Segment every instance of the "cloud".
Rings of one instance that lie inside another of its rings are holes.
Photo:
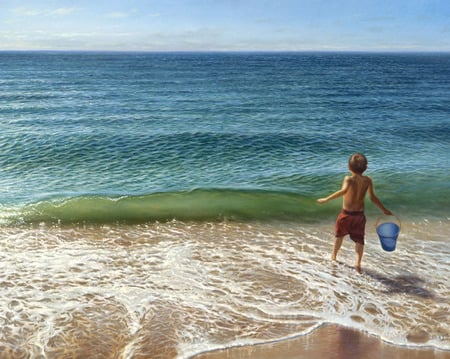
[[[129,16],[131,14],[124,12],[113,12],[106,14],[106,17],[114,19],[125,18]]]
[[[54,10],[49,13],[52,15],[67,15],[72,13],[78,10],[76,9],[78,8],[72,7],[70,8],[59,8]]]
[[[131,16],[137,13],[137,11],[136,9],[132,9],[128,11],[120,11],[110,12],[105,15],[108,18],[117,19],[126,18]]]
[[[39,16],[44,13],[43,12],[42,10],[30,9],[23,7],[18,7],[11,10],[16,14],[22,16]]]
[[[16,15],[28,17],[45,16],[63,16],[68,15],[78,10],[78,9],[74,7],[50,9],[35,9],[23,7],[17,7],[12,10]]]
[[[96,50],[106,43],[113,44],[107,49],[121,49],[116,46],[114,42],[128,43],[129,39],[135,38],[136,34],[125,32],[74,31],[60,32],[55,32],[42,29],[37,29],[31,34],[25,31],[0,31],[0,49],[5,50],[25,49],[34,50],[77,50],[81,49],[92,50]]]

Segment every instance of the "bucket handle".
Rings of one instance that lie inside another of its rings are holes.
[[[399,229],[400,231],[402,226],[400,218],[397,215],[393,214],[389,216],[394,216],[398,222],[399,226]],[[375,224],[375,228],[377,228],[379,223],[382,218],[383,217],[379,216]]]

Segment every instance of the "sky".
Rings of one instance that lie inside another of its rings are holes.
[[[418,51],[450,51],[450,0],[121,0],[0,0],[0,50],[63,50],[146,51]]]

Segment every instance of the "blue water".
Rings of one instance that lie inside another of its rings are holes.
[[[347,159],[352,152],[364,152],[369,160],[368,174],[373,177],[379,194],[393,210],[409,215],[446,216],[449,208],[450,96],[450,56],[445,54],[237,53],[128,53],[2,52],[0,56],[0,190],[2,205],[9,208],[57,199],[62,201],[81,196],[137,196],[209,189],[288,192],[312,200],[338,188],[347,170]],[[300,215],[280,208],[280,212]],[[220,217],[220,207],[213,212]]]
[[[0,351],[11,357],[86,357],[118,357],[187,358],[199,352],[238,345],[273,341],[308,333],[326,322],[357,328],[395,344],[432,347],[443,350],[450,349],[449,299],[450,121],[450,54],[288,53],[134,53],[0,52],[0,261],[2,265],[0,307]],[[316,199],[338,190],[347,171],[347,160],[353,152],[363,152],[370,162],[366,174],[373,178],[377,195],[399,218],[401,228],[395,252],[383,252],[374,227],[379,210],[368,202],[365,251],[361,276],[353,270],[354,248],[351,240],[344,243],[336,264],[330,264],[334,220],[342,203],[338,200],[319,206]]]

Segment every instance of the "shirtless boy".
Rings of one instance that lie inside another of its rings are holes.
[[[380,200],[375,196],[373,183],[370,177],[361,175],[367,168],[368,163],[366,158],[363,154],[357,153],[351,156],[349,160],[348,166],[352,176],[345,176],[341,189],[325,198],[321,198],[316,201],[320,204],[322,204],[339,197],[343,196],[343,205],[341,213],[338,215],[335,226],[335,241],[332,256],[332,260],[336,260],[337,254],[342,244],[345,235],[350,235],[350,237],[355,243],[356,261],[355,266],[359,273],[361,270],[361,264],[364,248],[364,239],[366,219],[364,212],[364,199],[367,191],[372,202],[386,215],[392,215],[392,212],[384,207]]]

